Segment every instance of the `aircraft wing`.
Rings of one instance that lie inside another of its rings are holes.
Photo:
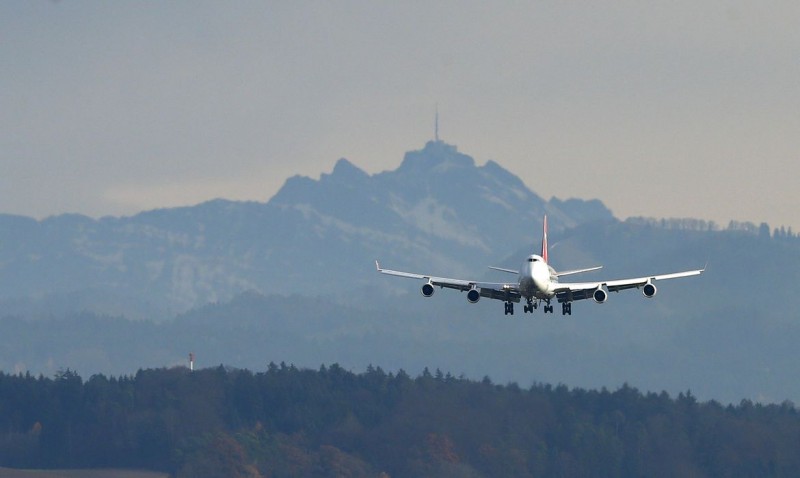
[[[395,276],[416,279],[424,279],[430,284],[442,288],[448,288],[462,291],[468,291],[473,289],[477,289],[482,297],[486,297],[506,301],[519,302],[521,297],[518,288],[518,284],[514,282],[497,283],[439,277],[430,275],[399,271],[381,268],[378,261],[376,261],[376,268],[379,273]]]
[[[594,291],[601,287],[606,289],[611,292],[617,292],[623,290],[635,288],[640,288],[648,284],[659,280],[663,280],[694,276],[703,273],[705,269],[700,269],[673,273],[649,276],[627,279],[604,281],[577,283],[559,283],[555,285],[556,296],[559,302],[564,302],[592,298]]]

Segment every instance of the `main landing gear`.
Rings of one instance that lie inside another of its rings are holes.
[[[545,302],[543,309],[544,313],[553,313],[553,306],[549,304],[549,300],[538,300],[534,301],[533,299],[527,299],[527,303],[524,307],[524,313],[533,313],[539,307],[539,303],[543,301]]]
[[[533,313],[535,309],[539,308],[538,307],[538,302],[533,302],[533,300],[528,298],[527,303],[524,307],[524,312],[527,313]]]
[[[539,300],[527,299],[527,302],[523,308],[524,313],[533,313],[539,306],[539,302],[544,302],[543,311],[545,314],[550,313],[554,313],[554,305],[550,304],[550,300]],[[571,315],[571,302],[562,302],[562,315]],[[513,303],[509,301],[505,303],[505,315],[513,315],[514,312],[513,307]]]

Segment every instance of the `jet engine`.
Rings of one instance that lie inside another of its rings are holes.
[[[434,292],[434,288],[432,284],[428,283],[427,283],[422,286],[421,291],[422,295],[425,297],[430,297],[432,296]]]
[[[593,293],[593,298],[596,303],[603,303],[607,300],[608,296],[608,294],[602,287],[598,287]]]
[[[480,298],[480,294],[478,290],[476,289],[472,289],[468,291],[467,295],[467,299],[469,303],[473,303],[473,304],[478,302]]]
[[[642,289],[643,295],[647,298],[651,298],[656,295],[657,289],[655,285],[654,285],[650,282],[649,282],[644,285]]]

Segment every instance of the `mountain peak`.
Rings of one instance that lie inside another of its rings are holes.
[[[369,179],[369,175],[345,158],[341,158],[336,163],[331,174],[322,173],[318,181],[308,177],[297,175],[287,179],[282,187],[269,201],[275,204],[293,204],[299,202],[304,202],[317,195],[320,187],[325,188],[337,188],[343,185],[353,186],[362,184]]]
[[[475,168],[475,162],[473,158],[458,151],[456,146],[448,144],[442,141],[429,141],[422,150],[413,151],[406,153],[403,162],[397,171],[401,173],[440,172],[455,168]]]
[[[348,180],[355,180],[367,178],[368,174],[356,166],[345,158],[341,158],[336,163],[332,172],[331,176],[340,179],[347,181]]]

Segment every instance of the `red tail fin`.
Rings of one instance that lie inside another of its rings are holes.
[[[545,214],[543,224],[542,248],[541,255],[545,262],[548,262],[548,254],[547,231],[547,217]]]

